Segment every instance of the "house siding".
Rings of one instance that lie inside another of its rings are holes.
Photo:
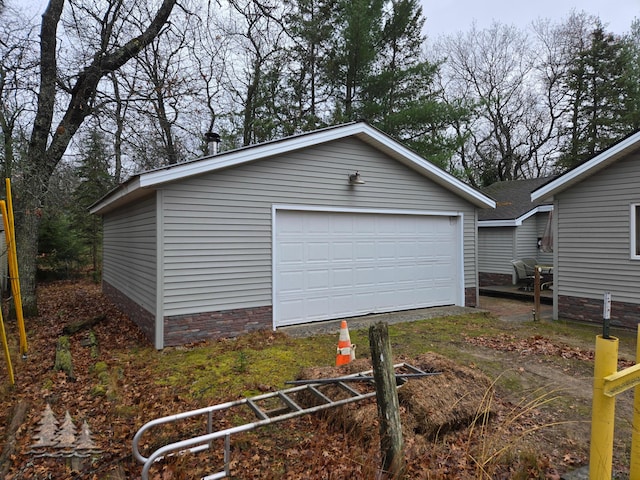
[[[524,220],[521,225],[516,228],[516,247],[514,259],[531,258],[537,258],[538,253],[537,244],[537,221],[536,219],[537,215],[532,215],[532,216]]]
[[[103,283],[109,286],[103,290],[126,313],[132,313],[132,318],[136,319],[147,335],[153,342],[153,320],[156,309],[156,281],[157,253],[156,230],[156,208],[155,193],[138,202],[108,213],[103,218],[104,231],[103,252]],[[123,304],[123,298],[129,298],[134,304]],[[148,316],[141,314],[138,309],[148,312]]]
[[[246,164],[210,174],[205,174],[162,187],[164,280],[163,310],[166,317],[176,318],[201,312],[232,311],[243,308],[253,309],[272,305],[272,259],[271,245],[272,204],[319,206],[334,208],[460,212],[464,217],[464,279],[465,291],[476,287],[476,256],[474,243],[476,219],[474,206],[358,139],[348,138],[272,158]],[[366,185],[348,186],[347,176],[358,169]]]
[[[478,249],[481,253],[478,258],[478,265],[480,286],[503,285],[511,282],[513,275],[513,267],[510,262],[514,259],[515,227],[483,227],[478,229]]]
[[[558,297],[558,315],[562,317],[601,321],[602,311],[596,308],[578,309],[571,297],[594,300],[586,303],[602,305],[603,292],[611,291],[613,301],[620,306],[640,304],[637,293],[640,282],[640,261],[630,259],[630,220],[629,205],[640,201],[638,182],[640,175],[640,157],[636,154],[619,161],[608,168],[557,195],[558,235],[557,241],[558,255],[554,281]],[[612,308],[612,320],[618,317]],[[587,310],[589,318],[584,318]]]

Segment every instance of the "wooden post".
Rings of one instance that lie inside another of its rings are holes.
[[[404,472],[405,466],[403,447],[403,440],[396,383],[387,324],[381,322],[369,327],[369,338],[376,391],[377,405],[381,446],[381,453],[383,460],[383,470],[393,479],[399,479]]]

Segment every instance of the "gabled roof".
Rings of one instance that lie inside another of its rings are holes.
[[[640,149],[640,130],[623,139],[594,157],[568,171],[561,176],[531,192],[531,201],[550,200],[555,195],[580,182],[615,162],[621,158],[634,151]]]
[[[199,175],[264,159],[348,137],[355,137],[372,146],[475,205],[482,208],[495,208],[495,203],[492,199],[436,166],[382,132],[364,122],[355,122],[288,137],[281,140],[267,142],[218,154],[137,174],[129,179],[90,207],[90,213],[100,214],[144,196],[161,185]]]
[[[492,210],[482,210],[478,211],[479,227],[519,226],[527,218],[539,212],[552,210],[552,205],[543,205],[544,201],[531,202],[531,192],[542,185],[549,182],[554,177],[540,177],[542,178],[525,179],[510,181],[503,181],[497,182],[481,190],[496,201],[496,208]]]

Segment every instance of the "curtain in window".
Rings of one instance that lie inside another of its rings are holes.
[[[540,250],[546,253],[553,252],[553,234],[552,221],[553,211],[549,212],[547,223],[541,240]]]

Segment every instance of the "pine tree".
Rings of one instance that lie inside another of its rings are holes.
[[[424,58],[423,47],[425,39],[422,33],[425,20],[419,0],[393,0],[384,18],[384,22],[377,49],[379,53],[376,59],[374,71],[367,77],[363,93],[364,101],[361,116],[390,135],[403,141],[420,153],[439,163],[443,163],[451,154],[453,147],[453,140],[444,134],[444,125],[452,122],[454,118],[464,114],[463,110],[446,106],[436,98],[434,86],[435,77],[438,71],[438,65],[431,63]]]
[[[326,78],[327,64],[331,47],[332,34],[335,28],[334,21],[338,0],[290,0],[291,11],[285,16],[286,30],[292,41],[292,45],[288,50],[290,65],[285,82],[288,91],[286,101],[290,117],[288,121],[290,128],[290,134],[295,132],[313,130],[326,124],[328,120],[326,103],[331,90]]]
[[[568,144],[559,164],[565,167],[571,167],[595,155],[626,135],[632,130],[627,111],[627,102],[631,99],[633,82],[628,74],[629,51],[622,39],[604,31],[603,26],[598,26],[592,32],[589,46],[577,54],[568,76],[567,85],[572,94],[571,110],[572,114],[568,130]]]
[[[92,266],[95,273],[98,269],[99,257],[99,248],[101,244],[102,226],[101,219],[88,213],[87,208],[104,195],[113,187],[114,181],[109,172],[109,157],[105,137],[98,129],[93,129],[84,137],[80,147],[81,153],[81,159],[77,171],[79,182],[73,195],[75,202],[73,212],[74,225],[84,243],[89,249]]]
[[[338,4],[337,14],[335,18],[335,31],[331,53],[326,66],[325,78],[334,87],[336,104],[333,116],[334,123],[357,120],[362,111],[363,93],[367,79],[373,71],[377,55],[377,48],[381,38],[382,20],[384,0],[341,0]]]

